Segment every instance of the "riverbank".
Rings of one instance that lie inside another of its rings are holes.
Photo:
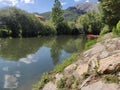
[[[73,59],[75,62],[70,63],[66,66],[60,70],[56,70],[56,72],[51,72],[44,75],[43,76],[40,82],[36,85],[35,86],[33,90],[72,90],[120,90],[120,37],[113,38],[112,35],[113,34],[108,34],[100,38],[99,38],[97,43],[94,45],[88,50],[79,55],[76,56],[79,56]],[[39,86],[40,85],[42,86]]]

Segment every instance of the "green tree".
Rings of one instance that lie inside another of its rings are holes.
[[[104,24],[105,22],[108,26],[109,24],[110,29],[112,30],[113,27],[116,26],[117,23],[120,19],[120,13],[119,9],[120,5],[120,0],[99,0],[100,2],[101,7],[102,7],[103,14],[103,18]]]
[[[79,17],[77,21],[78,25],[78,29],[79,28],[86,34],[99,34],[102,27],[102,25],[100,13],[94,11],[90,11],[85,14]]]
[[[55,0],[54,3],[55,1],[53,8],[52,7],[51,18],[51,22],[56,26],[57,26],[64,21],[64,12],[63,12],[61,4],[59,0]]]

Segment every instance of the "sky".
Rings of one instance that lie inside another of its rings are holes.
[[[0,8],[8,7],[8,6],[12,7],[16,7],[31,13],[35,12],[40,13],[51,11],[52,8],[54,3],[54,0],[0,0]],[[99,0],[59,0],[61,3],[63,9],[65,9],[70,6],[73,6],[79,3],[88,2],[96,2]]]

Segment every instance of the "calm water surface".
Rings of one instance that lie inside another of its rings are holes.
[[[33,38],[15,39],[0,39],[0,90],[30,90],[32,89],[32,85],[37,82],[42,74],[43,73],[52,70],[55,66],[56,65],[62,62],[62,61],[73,53],[75,52],[82,51],[84,47],[85,40],[83,36],[52,36],[54,37],[51,36],[47,37]]]

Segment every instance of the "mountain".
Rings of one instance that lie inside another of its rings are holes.
[[[71,7],[69,7],[66,9],[64,11],[65,20],[68,21],[68,20],[71,21],[75,21],[78,17],[79,16],[85,14],[87,11],[96,10],[97,12],[98,8],[98,4],[94,2],[84,2],[86,3],[81,3]],[[47,21],[48,20],[50,19],[50,12],[46,12],[41,14],[40,15],[45,17]]]

